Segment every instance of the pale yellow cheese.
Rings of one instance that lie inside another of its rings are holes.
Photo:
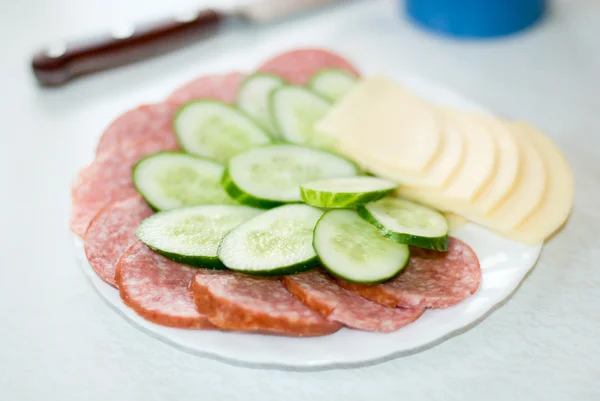
[[[514,130],[514,138],[518,140],[519,147],[522,155],[521,160],[521,166],[518,176],[515,181],[515,186],[509,197],[499,205],[491,215],[481,218],[484,225],[505,233],[511,236],[511,232],[520,224],[528,218],[541,205],[546,187],[547,179],[546,171],[542,157],[540,153],[528,136],[519,130]]]
[[[402,186],[397,190],[397,194],[432,206],[444,211],[459,211],[469,207],[488,184],[494,175],[498,158],[497,147],[493,135],[487,127],[468,113],[460,112],[442,108],[444,118],[453,123],[461,132],[465,145],[463,159],[458,169],[444,190],[432,190],[427,188]]]
[[[454,177],[443,192],[442,197],[447,199],[470,203],[474,201],[488,184],[494,175],[498,159],[498,151],[493,135],[487,127],[479,121],[475,119],[468,113],[453,111],[445,108],[445,118],[450,118],[455,121],[465,140],[466,151],[460,168]]]
[[[473,115],[472,118],[477,119],[492,135],[496,144],[498,155],[497,165],[494,173],[489,182],[484,188],[473,204],[472,208],[475,213],[485,216],[489,215],[499,204],[507,198],[515,186],[520,164],[519,150],[517,145],[517,141],[512,133],[504,123],[492,116],[486,115]]]
[[[363,81],[347,94],[332,109],[316,126],[317,130],[338,139],[339,143],[346,143],[349,148],[363,150],[366,157],[379,159],[382,164],[411,173],[418,174],[425,172],[441,151],[441,133],[434,111],[430,105],[406,89],[386,77],[377,76]]]
[[[465,224],[469,221],[465,217],[452,213],[444,213],[445,216],[448,223],[449,234],[453,234],[455,232]]]
[[[513,188],[508,197],[498,205],[490,215],[486,215],[477,208],[477,202],[471,205],[453,202],[437,197],[425,197],[422,192],[418,193],[405,189],[399,189],[397,194],[410,199],[416,200],[438,209],[452,212],[463,216],[472,221],[512,238],[512,231],[539,207],[543,197],[546,186],[546,173],[542,158],[536,148],[531,142],[528,137],[518,131],[511,135],[517,142],[521,160],[518,175],[514,179]]]
[[[354,148],[346,141],[340,141],[338,144],[338,149],[341,153],[354,160],[365,169],[376,175],[396,182],[402,185],[415,186],[436,189],[443,189],[454,176],[461,164],[464,152],[464,141],[460,131],[453,122],[444,118],[438,111],[438,120],[442,126],[441,137],[441,143],[442,149],[439,155],[431,164],[428,170],[422,174],[415,174],[400,170],[384,164],[379,159],[372,157],[365,153],[363,148],[358,147]]]
[[[574,199],[574,184],[572,172],[568,163],[561,151],[553,141],[533,127],[527,124],[519,122],[514,124],[515,128],[530,139],[542,157],[547,176],[546,188],[540,205],[529,217],[513,230],[510,237],[528,244],[537,244],[554,234],[566,221],[572,208]]]

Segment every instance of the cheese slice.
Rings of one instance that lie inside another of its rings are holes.
[[[567,220],[573,205],[574,197],[574,182],[572,172],[568,163],[561,151],[553,141],[533,127],[525,123],[519,122],[512,125],[518,132],[526,136],[532,142],[542,158],[547,176],[547,180],[544,193],[539,207],[524,221],[511,232],[510,237],[521,242],[532,245],[542,242],[556,232]]]
[[[489,182],[484,188],[472,207],[473,211],[478,214],[485,216],[490,214],[499,204],[507,198],[515,186],[520,164],[519,150],[517,145],[517,141],[513,134],[503,122],[490,115],[482,115],[473,115],[472,118],[477,119],[493,136],[497,147],[498,155],[498,159],[495,171]]]
[[[446,221],[447,219],[448,225],[449,233],[452,234],[455,232],[465,224],[469,221],[465,217],[452,213],[445,213]]]
[[[353,147],[346,141],[340,141],[338,144],[338,149],[341,153],[354,160],[365,169],[376,175],[396,182],[402,185],[413,186],[436,189],[443,189],[454,176],[462,162],[465,147],[463,138],[460,131],[452,121],[443,117],[442,113],[438,112],[438,120],[441,124],[442,128],[441,135],[441,151],[439,155],[432,163],[427,172],[420,174],[415,174],[400,170],[384,164],[379,159],[372,157],[367,154],[359,147]]]
[[[434,190],[418,187],[400,186],[397,191],[398,195],[432,206],[444,211],[460,212],[470,207],[482,191],[490,182],[495,172],[498,156],[497,146],[493,135],[487,127],[468,113],[460,112],[449,109],[442,109],[444,118],[453,122],[460,131],[465,143],[464,155],[460,166],[457,171],[444,190]]]
[[[489,227],[508,234],[509,235],[515,228],[529,217],[540,205],[544,196],[547,182],[547,175],[542,156],[528,136],[518,130],[514,130],[514,139],[517,139],[521,153],[521,166],[518,176],[515,181],[515,187],[507,199],[502,202],[491,215],[481,218],[482,224]]]
[[[440,128],[433,110],[429,104],[393,81],[383,76],[377,76],[362,81],[352,90],[344,96],[316,126],[316,130],[330,135],[347,144],[349,148],[362,150],[366,157],[379,160],[382,164],[414,174],[425,173],[441,150],[441,137]]]

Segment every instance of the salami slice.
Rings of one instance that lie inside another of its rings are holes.
[[[457,239],[450,238],[447,252],[440,252],[430,251],[419,248],[412,248],[410,261],[400,274],[387,282],[375,286],[351,283],[341,280],[337,280],[340,285],[364,297],[389,307],[407,307],[446,308],[454,305],[467,298],[475,292],[479,286],[481,279],[481,272],[478,258],[469,246]]]
[[[356,76],[360,75],[357,69],[349,62],[340,56],[326,50],[320,49],[299,49],[283,53],[270,59],[260,66],[258,70],[264,72],[271,73],[279,76],[293,84],[302,85],[306,84],[314,73],[325,68],[332,68],[343,69],[351,73]]]
[[[236,99],[240,85],[245,77],[245,74],[238,72],[232,72],[232,73],[220,75],[210,75],[202,76],[188,83],[177,89],[168,97],[167,101],[173,104],[180,105],[192,100],[199,99],[210,99],[219,100],[228,103],[234,103]]]
[[[117,147],[105,152],[96,158],[93,163],[82,169],[77,176],[72,186],[72,203],[70,229],[83,239],[90,222],[100,209],[112,202],[130,197],[137,193],[133,185],[131,177],[134,164],[143,157],[166,149],[161,141],[148,140],[122,149]]]
[[[88,260],[92,267],[101,278],[110,285],[115,286],[115,271],[117,262],[122,253],[136,240],[136,230],[142,220],[154,213],[140,196],[136,195],[130,198],[110,204],[104,208],[94,217],[85,234],[85,252]]]
[[[337,322],[348,327],[367,331],[382,332],[389,332],[397,330],[406,325],[413,322],[423,314],[425,308],[421,307],[404,309],[405,308],[389,308],[366,299],[341,287],[329,276],[323,272],[316,270],[308,272],[284,277],[284,284],[288,290],[305,304],[331,321]]]
[[[197,270],[193,268],[172,261],[154,252],[138,240],[124,252],[118,262],[115,276],[120,295],[124,302],[143,318],[154,323],[171,327],[195,329],[211,329],[215,328],[208,320],[206,316],[202,314],[196,309],[189,285]]]
[[[213,324],[221,328],[244,331],[253,331],[296,336],[315,336],[329,334],[337,331],[341,326],[337,323],[328,321],[319,314],[307,307],[288,292],[280,279],[276,278],[257,278],[236,273],[223,271],[199,270],[192,282],[192,289],[198,310],[207,315]]]
[[[116,148],[121,151],[125,151],[139,147],[152,145],[156,149],[155,152],[162,150],[178,149],[178,143],[172,127],[174,114],[178,108],[175,104],[165,103],[143,105],[138,107],[123,114],[113,121],[104,132],[98,144],[96,154],[101,155],[107,152],[114,152]]]

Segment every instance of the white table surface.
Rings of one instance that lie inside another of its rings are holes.
[[[25,0],[0,2],[1,79],[0,182],[1,231],[0,322],[0,401],[141,400],[359,400],[600,400],[600,246],[600,189],[600,1],[565,1],[555,4],[554,12],[544,23],[522,35],[496,41],[464,43],[432,36],[419,30],[398,16],[393,1],[354,2],[281,24],[254,29],[237,28],[209,43],[199,44],[170,56],[87,79],[55,91],[36,88],[28,70],[28,54],[44,41],[87,32],[132,18],[157,15],[186,1],[132,0],[126,1]],[[510,301],[473,329],[423,353],[361,368],[315,372],[274,371],[239,367],[183,353],[138,331],[113,311],[96,295],[75,262],[68,228],[69,185],[77,169],[89,161],[101,130],[98,121],[107,122],[121,111],[142,102],[156,100],[174,86],[200,73],[228,68],[251,69],[259,59],[275,51],[297,45],[328,45],[356,60],[372,58],[445,84],[499,113],[532,122],[542,128],[559,143],[574,168],[577,191],[575,209],[567,227],[546,246],[538,265]]]

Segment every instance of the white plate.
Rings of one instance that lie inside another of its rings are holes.
[[[212,331],[199,331],[169,328],[151,323],[141,318],[121,301],[118,291],[101,280],[95,273],[87,261],[80,238],[75,240],[80,265],[100,295],[114,308],[138,327],[157,338],[187,351],[236,363],[273,367],[302,369],[327,368],[366,364],[421,351],[472,327],[510,296],[534,265],[540,253],[541,245],[530,247],[505,239],[484,228],[468,223],[454,234],[473,248],[479,258],[483,274],[480,288],[474,295],[454,307],[438,310],[429,310],[415,322],[395,332],[386,334],[372,333],[343,329],[329,336],[312,338],[296,338]],[[486,111],[452,92],[414,77],[395,74],[389,74],[433,102],[465,109]]]

